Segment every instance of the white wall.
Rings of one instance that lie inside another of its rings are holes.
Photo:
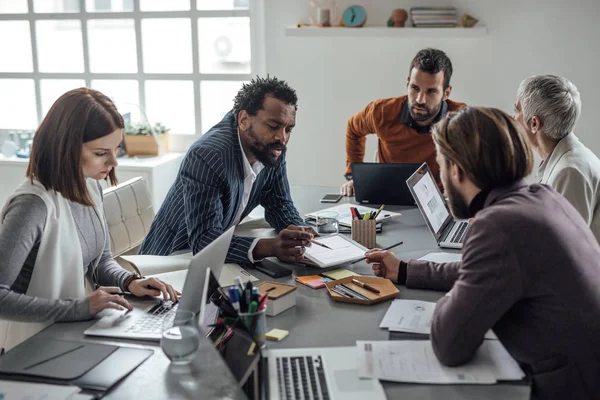
[[[288,176],[292,184],[339,185],[344,182],[345,154],[345,126],[348,118],[375,99],[406,94],[405,82],[410,62],[417,51],[425,47],[434,47],[444,50],[452,60],[454,68],[452,98],[469,104],[499,107],[511,114],[518,85],[522,79],[537,73],[550,73],[565,76],[576,84],[582,96],[583,111],[575,133],[596,153],[600,155],[600,139],[595,131],[595,117],[600,109],[600,81],[597,76],[600,66],[600,0],[451,0],[447,1],[365,0],[337,0],[339,5],[362,4],[368,12],[367,25],[384,25],[393,8],[408,8],[412,6],[455,5],[461,14],[467,11],[488,27],[487,37],[476,39],[441,39],[363,38],[321,38],[285,37],[284,27],[307,20],[309,0],[266,0],[266,71],[289,82],[298,92],[299,100],[297,123],[288,150]],[[375,149],[373,140],[369,140],[367,158],[371,158]]]

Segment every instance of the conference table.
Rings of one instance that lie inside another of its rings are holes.
[[[122,399],[142,397],[146,399],[246,399],[245,395],[237,386],[237,382],[208,339],[202,339],[194,362],[192,372],[172,367],[156,342],[90,338],[83,335],[83,331],[95,322],[86,321],[74,323],[56,323],[37,335],[48,337],[153,348],[154,354],[108,393],[104,399]],[[386,301],[369,306],[336,302],[331,299],[326,289],[315,290],[297,283],[296,306],[274,317],[267,317],[267,331],[273,328],[288,330],[290,335],[280,342],[268,342],[267,349],[286,348],[355,346],[357,340],[392,340],[422,339],[424,335],[393,333],[391,337],[387,329],[380,329],[379,324],[392,301]],[[382,382],[388,399],[529,399],[530,389],[526,382],[503,382],[493,385],[429,385]],[[384,222],[382,233],[377,234],[377,246],[383,248],[402,241],[402,245],[392,248],[393,252],[404,260],[421,257],[428,253],[440,251],[418,209],[414,207],[386,206],[386,210],[401,212],[403,216]],[[338,188],[323,187],[292,186],[292,198],[301,215],[333,206],[318,202],[325,193],[337,193]],[[445,293],[433,291],[408,289],[400,284],[398,298],[436,301]],[[323,271],[314,268],[293,265],[293,275],[276,280],[285,283],[295,284],[295,276],[316,274]],[[362,275],[372,275],[372,268],[363,261],[342,266]],[[250,223],[248,227],[240,226],[241,231],[259,236],[273,235],[273,231]],[[275,280],[256,270],[249,271],[261,280]],[[354,198],[343,198],[338,204],[354,204]]]

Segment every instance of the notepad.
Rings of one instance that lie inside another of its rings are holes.
[[[267,340],[276,341],[280,341],[289,335],[289,331],[284,330],[280,329],[272,329],[267,333],[266,334],[266,338]]]
[[[324,272],[321,274],[333,280],[336,280],[344,278],[350,276],[360,276],[360,275],[352,271],[345,269],[334,269],[336,270],[332,270]]]
[[[331,281],[331,278],[318,275],[312,275],[308,276],[300,276],[296,277],[296,281],[313,289],[317,289],[320,288],[325,287],[325,283]]]
[[[319,237],[318,242],[330,248],[316,245],[312,245],[307,247],[304,255],[306,259],[313,263],[315,266],[323,268],[342,264],[362,258],[368,249],[358,243],[343,235],[337,234],[324,237]]]

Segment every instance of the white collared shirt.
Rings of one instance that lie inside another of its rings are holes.
[[[242,202],[234,219],[234,225],[239,224],[242,215],[248,203],[254,182],[255,182],[259,173],[264,169],[264,165],[260,161],[255,161],[251,166],[242,146],[239,129],[238,127],[238,140],[242,154],[242,158],[244,173],[244,178]],[[248,251],[248,259],[253,263],[255,262],[252,255],[253,250],[260,238],[256,238],[252,243]]]

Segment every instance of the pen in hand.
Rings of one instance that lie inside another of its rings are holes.
[[[310,239],[310,242],[319,246],[332,250],[332,248],[326,245],[314,240],[313,238],[311,241]]]

